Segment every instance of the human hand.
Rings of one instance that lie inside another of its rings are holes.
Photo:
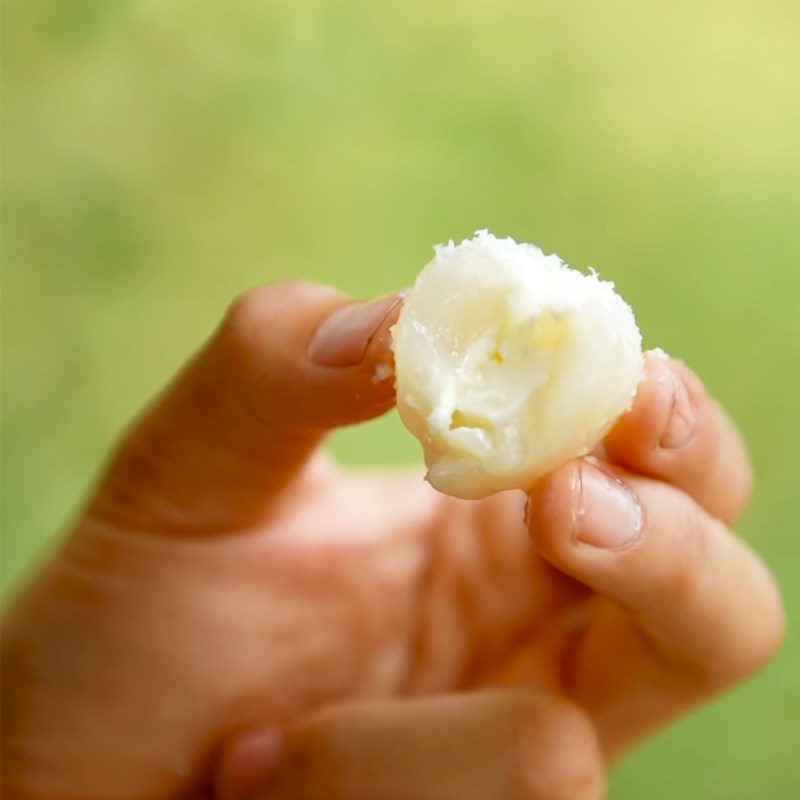
[[[340,471],[316,451],[327,430],[385,412],[393,403],[392,382],[375,380],[376,366],[390,364],[387,335],[400,303],[395,296],[361,307],[327,287],[288,282],[252,290],[236,302],[217,334],[127,435],[95,494],[65,542],[43,565],[6,614],[3,631],[4,781],[11,797],[65,800],[208,797],[400,798],[597,797],[602,793],[603,763],[688,708],[763,665],[782,639],[783,615],[777,589],[761,561],[726,528],[746,502],[751,477],[736,429],[685,366],[652,356],[634,407],[610,432],[602,461],[576,460],[555,471],[531,490],[526,537],[520,492],[468,503],[436,494],[415,475]]]

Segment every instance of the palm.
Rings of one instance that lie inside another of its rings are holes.
[[[258,577],[258,591],[265,592],[266,642],[284,642],[284,648],[249,656],[265,667],[252,696],[262,697],[263,705],[248,708],[257,717],[276,715],[283,720],[328,702],[359,697],[426,694],[494,685],[526,685],[559,692],[600,713],[623,715],[638,685],[675,678],[675,664],[664,670],[667,659],[623,608],[552,568],[532,548],[523,520],[525,497],[520,493],[505,493],[477,502],[463,502],[434,493],[416,474],[335,474],[309,487],[307,504],[301,496],[253,542],[259,552],[250,564],[262,562],[266,574]],[[626,729],[618,732],[622,744],[636,729],[629,715]]]
[[[523,523],[524,495],[510,492],[470,504],[436,494],[416,475],[329,473],[299,489],[270,523],[254,531],[211,540],[172,543],[182,562],[191,550],[192,569],[182,590],[194,620],[182,628],[193,631],[199,643],[176,652],[194,654],[203,649],[214,666],[199,673],[208,683],[191,688],[184,679],[178,695],[218,698],[214,717],[236,726],[257,720],[284,723],[319,705],[358,697],[426,694],[495,684],[540,686],[582,698],[615,690],[613,685],[597,686],[606,670],[584,669],[583,664],[608,663],[610,674],[627,678],[604,650],[630,654],[631,647],[620,648],[620,631],[633,643],[641,642],[625,618],[578,583],[555,570],[533,551]],[[162,559],[163,581],[177,591],[175,563]],[[196,672],[191,665],[182,665],[175,674]],[[565,669],[567,652],[573,669]]]
[[[563,623],[584,592],[532,553],[522,520],[525,496],[512,492],[472,504],[435,494],[417,475],[344,474],[327,470],[289,494],[272,520],[257,529],[208,537],[130,536],[87,519],[80,552],[67,549],[65,559],[81,562],[79,599],[57,598],[68,630],[93,630],[86,662],[104,665],[108,680],[87,684],[59,714],[78,723],[89,704],[98,710],[87,772],[103,787],[98,765],[108,764],[108,786],[126,786],[124,796],[181,797],[203,773],[208,744],[227,731],[257,722],[282,724],[324,704],[353,698],[439,692],[493,683],[546,682],[554,674],[563,640]],[[93,568],[108,558],[110,546],[115,550],[114,567]],[[126,782],[120,782],[120,752],[124,750]],[[144,684],[132,677],[144,674],[150,679]]]

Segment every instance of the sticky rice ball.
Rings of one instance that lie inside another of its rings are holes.
[[[556,254],[546,255],[540,248],[480,231],[472,239],[435,247],[435,258],[421,271],[392,331],[398,409],[404,425],[422,442],[429,483],[444,493],[463,498],[478,498],[503,489],[528,489],[540,477],[566,461],[590,451],[622,412],[629,408],[644,370],[640,333],[630,306],[616,293],[612,283],[567,267]]]

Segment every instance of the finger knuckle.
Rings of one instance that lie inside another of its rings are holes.
[[[523,702],[518,710],[516,724],[517,738],[511,800],[599,800],[604,794],[605,770],[604,761],[596,730],[587,714],[566,701],[549,697],[545,708],[541,702]]]
[[[774,579],[760,559],[756,564],[756,575],[752,578],[753,586],[749,599],[750,606],[758,611],[751,617],[758,621],[740,636],[729,654],[727,668],[722,671],[722,677],[725,683],[731,683],[745,679],[765,667],[781,648],[786,634],[786,615],[781,596]]]
[[[759,639],[755,648],[756,660],[753,669],[759,669],[767,664],[777,653],[781,648],[785,639],[787,626],[786,615],[782,602],[776,590],[775,591],[772,613],[768,615],[761,629]]]
[[[754,473],[751,465],[744,454],[737,470],[731,470],[727,464],[722,463],[713,471],[719,476],[715,494],[719,497],[718,508],[714,510],[721,519],[731,522],[737,520],[747,506],[751,498],[754,484]]]
[[[673,612],[691,618],[715,620],[715,625],[709,625],[701,636],[702,646],[694,647],[688,674],[691,683],[698,684],[702,692],[716,691],[751,675],[770,661],[782,644],[786,625],[781,596],[774,579],[765,565],[719,521],[713,518],[689,500],[679,506],[675,530],[679,531],[672,561],[661,578],[656,596],[668,599]],[[726,604],[720,604],[721,571],[738,576],[734,593]]]
[[[668,597],[673,605],[678,608],[690,607],[701,583],[707,561],[710,536],[709,526],[712,522],[702,510],[692,501],[687,498],[679,501],[676,507],[676,520],[674,529],[677,539],[671,562],[665,571],[658,596]]]
[[[782,612],[768,623],[751,649],[751,657],[749,662],[745,667],[742,677],[746,677],[758,671],[767,665],[781,648],[785,638],[786,628],[785,617]]]

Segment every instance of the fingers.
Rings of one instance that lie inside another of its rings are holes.
[[[633,408],[619,419],[603,444],[609,459],[631,471],[638,472],[670,482],[686,491],[714,516],[729,521],[736,518],[748,499],[752,483],[752,472],[742,439],[736,427],[722,408],[709,397],[697,376],[683,363],[652,351],[646,358],[646,376],[639,388]]]
[[[399,310],[400,293],[359,304],[330,287],[300,282],[285,282],[250,290],[236,301],[215,335],[127,435],[91,509],[97,515],[139,525],[183,530],[229,528],[251,524],[264,514],[272,496],[294,479],[326,431],[332,427],[373,417],[388,409],[394,402],[389,332]]]
[[[690,498],[674,487],[580,459],[563,466],[534,488],[530,500],[529,521],[533,542],[539,553],[558,568],[626,608],[660,659],[675,674],[688,674],[706,693],[747,675],[766,663],[782,639],[784,621],[781,602],[775,583],[761,560],[740,540]]]
[[[276,753],[274,733],[254,733],[232,744],[223,756],[217,787],[221,800],[290,800],[301,797],[307,800],[407,800],[414,797],[430,800],[484,800],[502,797],[508,800],[598,800],[603,797],[604,767],[595,732],[587,716],[569,703],[543,694],[516,692],[489,692],[482,694],[456,695],[409,701],[349,705],[327,709],[288,733],[281,753]]]

